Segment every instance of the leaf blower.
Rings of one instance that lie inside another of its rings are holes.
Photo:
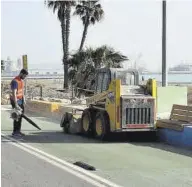
[[[32,125],[38,129],[41,130],[41,128],[24,114],[23,115],[22,110],[18,109],[14,109],[11,113],[11,116],[10,117],[14,120],[18,121],[21,116],[23,118],[27,121]]]

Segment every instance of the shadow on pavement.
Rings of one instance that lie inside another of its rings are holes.
[[[65,134],[61,131],[44,131],[42,132],[33,132],[26,135],[23,139],[30,143],[99,143],[99,141],[92,139],[84,137],[79,135],[75,135]]]
[[[130,134],[126,133],[117,133],[111,134],[102,141],[100,140],[95,139],[92,137],[86,137],[82,135],[76,134],[65,134],[62,130],[60,131],[56,130],[36,131],[32,131],[24,137],[25,140],[31,143],[98,143],[107,144],[116,143],[114,144],[122,143],[135,142],[137,141],[135,140],[144,142],[149,141],[151,141],[151,139],[146,140],[146,138],[143,134],[143,137],[139,134],[140,137],[137,138],[135,137],[139,135],[134,133]],[[140,138],[145,138],[145,140],[143,139]],[[139,138],[140,140],[137,139]]]
[[[149,147],[156,149],[158,149],[164,151],[178,154],[190,157],[192,158],[192,149],[186,148],[177,147],[170,145],[167,144],[159,141],[155,132],[153,133],[146,132],[142,133],[143,132],[139,132],[137,133],[126,133],[124,138],[131,144],[136,146]]]
[[[176,146],[169,145],[165,143],[160,142],[156,142],[156,143],[151,142],[149,143],[132,143],[133,145],[146,147],[150,147],[155,149],[159,149],[164,151],[178,154],[190,157],[192,158],[192,149],[188,148],[174,147]]]
[[[45,130],[47,131],[36,131],[34,130],[26,136],[24,138],[27,142],[32,143],[95,143],[110,144],[115,143],[118,147],[118,143],[122,144],[123,143],[129,143],[136,146],[149,147],[165,151],[182,155],[187,156],[192,158],[192,150],[190,149],[175,147],[158,141],[156,134],[157,133],[145,132],[141,132],[117,133],[113,133],[111,134],[102,141],[91,138],[85,137],[78,135],[74,135],[64,134],[61,128],[61,131]],[[41,120],[48,122],[52,122],[57,124],[61,123],[57,120],[51,119],[47,117],[43,117],[41,116],[37,113],[27,113],[28,118],[29,117],[34,117]]]
[[[115,143],[118,147],[118,144],[123,144],[129,143],[135,146],[146,147],[150,147],[155,149],[159,149],[165,151],[182,155],[187,156],[192,158],[192,150],[181,148],[179,148],[159,142],[158,141],[155,136],[155,134],[151,135],[148,135],[148,133],[124,133],[112,134],[104,140],[103,141],[97,140],[93,138],[90,138],[79,135],[75,135],[65,134],[61,131],[44,131],[42,132],[32,132],[25,136],[24,139],[25,140],[30,143],[72,143],[79,144],[77,143],[96,144],[94,143],[101,144],[109,144],[114,144]]]

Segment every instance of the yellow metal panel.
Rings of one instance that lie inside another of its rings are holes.
[[[110,120],[110,128],[112,131],[121,128],[121,122],[120,115],[121,117],[120,110],[120,105],[121,87],[121,80],[113,80],[109,86],[109,90],[108,88],[109,94],[107,95],[106,104],[106,110],[108,113]]]
[[[97,103],[97,102],[102,100],[105,99],[108,93],[108,91],[104,91],[106,92],[99,93],[93,96],[86,99],[86,105],[89,106],[90,104],[94,104]]]
[[[148,79],[147,84],[146,82],[146,87],[148,94],[150,94],[155,100],[154,106],[155,104],[154,109],[154,115],[155,123],[156,125],[157,110],[157,84],[155,79],[150,79],[152,78]]]
[[[152,82],[152,98],[153,96],[156,100],[157,96],[157,84],[155,79],[153,79]]]
[[[121,117],[120,112],[120,103],[121,89],[121,80],[117,79],[116,82],[116,86],[115,90],[116,88],[115,96],[116,100],[115,98],[116,106],[116,129],[120,129],[121,128],[120,123],[121,125],[121,122],[120,115]]]
[[[157,110],[157,84],[155,79],[152,79],[151,82],[151,92],[152,96],[155,100],[154,106],[155,104],[154,109],[154,116],[155,124],[156,124]]]
[[[116,118],[115,102],[115,94],[116,88],[115,90],[116,86],[115,87],[116,82],[114,81],[112,81],[109,86],[108,93],[109,93],[106,98],[106,102],[105,107],[107,112],[109,116],[110,124],[110,128],[112,131],[115,130],[116,126],[115,128]]]

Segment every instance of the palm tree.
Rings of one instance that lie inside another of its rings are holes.
[[[118,68],[122,66],[122,62],[128,60],[128,58],[119,52],[117,51],[115,51],[115,49],[109,46],[105,45],[102,46],[97,48],[93,51],[92,57],[94,62],[94,66],[95,68],[99,68],[103,66],[108,67]]]
[[[57,12],[57,16],[59,20],[61,23],[62,42],[63,50],[63,56],[64,74],[64,88],[68,88],[68,65],[67,61],[68,59],[69,43],[70,25],[71,7],[74,6],[75,6],[76,2],[74,1],[54,1],[46,0],[45,3],[46,4],[48,8],[53,9],[53,13]]]
[[[80,4],[77,5],[74,14],[75,15],[81,16],[80,17],[82,21],[84,26],[84,30],[83,33],[79,50],[80,52],[83,48],[84,44],[87,34],[88,28],[90,24],[94,25],[97,22],[101,21],[104,15],[104,12],[101,6],[101,4],[98,4],[98,0],[94,1],[93,1],[87,0],[89,1],[80,1]]]
[[[110,67],[117,68],[122,67],[122,62],[126,61],[129,59],[128,58],[119,52],[115,51],[113,48],[106,45],[101,46],[95,49],[91,47],[90,47],[85,50],[79,51],[76,53],[71,55],[71,57],[69,60],[69,65],[71,69],[69,74],[69,78],[72,82],[74,84],[78,87],[84,89],[91,89],[91,83],[93,79],[94,81],[95,75],[95,69],[103,67]]]
[[[109,46],[105,45],[102,46],[95,49],[91,47],[89,47],[85,50],[79,51],[71,55],[71,57],[69,60],[69,66],[75,68],[77,71],[82,65],[91,64],[92,62],[92,66],[95,68],[99,68],[103,66],[108,67],[113,67],[115,68],[123,66],[121,64],[121,63],[128,60],[128,58],[119,52],[117,51],[115,51],[115,49]]]
[[[93,59],[93,53],[94,49],[90,48],[88,51],[88,49],[86,50],[82,50],[75,53],[71,55],[71,56],[68,61],[69,67],[74,68],[72,69],[78,70],[82,63],[87,64],[87,62],[91,59]]]

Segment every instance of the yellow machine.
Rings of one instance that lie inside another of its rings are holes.
[[[76,123],[80,128],[81,133],[86,134],[86,135],[91,134],[95,137],[101,139],[107,134],[111,132],[138,131],[155,131],[156,109],[156,81],[151,79],[148,80],[146,85],[139,85],[139,74],[137,70],[133,69],[126,70],[119,68],[102,68],[97,70],[96,74],[94,95],[86,99],[87,108],[83,110],[78,116],[80,116],[79,123]],[[72,120],[73,121],[77,121],[77,113],[73,110],[71,114],[67,113],[64,116],[60,125],[61,125],[67,133]]]

